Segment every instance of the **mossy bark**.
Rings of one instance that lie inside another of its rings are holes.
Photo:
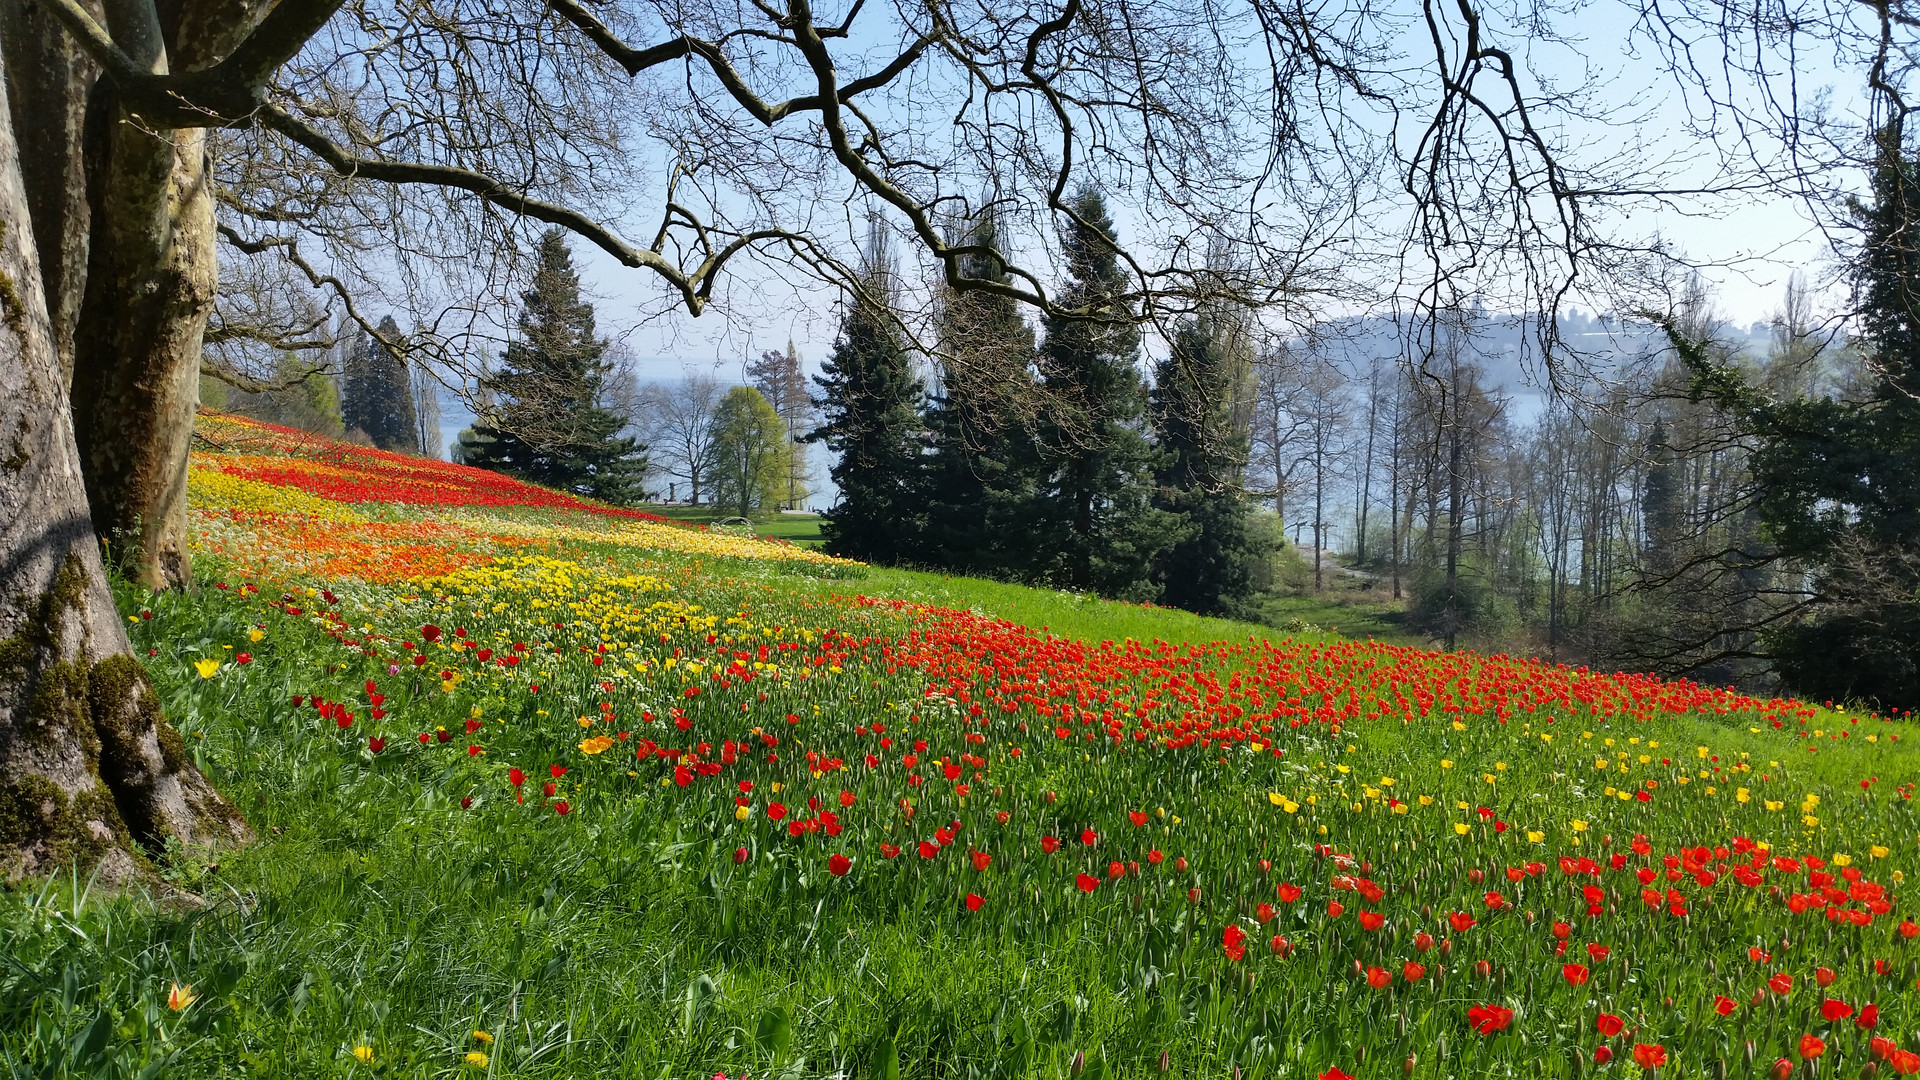
[[[83,485],[64,375],[54,346],[9,109],[0,100],[0,307],[0,464],[0,878],[11,879],[74,865],[97,871],[106,882],[146,877],[145,855],[174,839],[191,847],[238,842],[249,836],[244,822],[196,769],[160,711],[157,695],[133,652],[109,589]]]

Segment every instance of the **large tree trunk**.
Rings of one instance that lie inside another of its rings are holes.
[[[243,820],[196,769],[179,735],[162,717],[157,694],[131,649],[108,587],[82,481],[66,391],[53,339],[10,111],[0,106],[0,877],[13,878],[69,865],[95,866],[109,882],[144,876],[142,846],[153,851],[172,838],[191,846],[243,841],[250,834]]]
[[[117,105],[110,85],[96,89],[86,149],[91,230],[86,286],[74,348],[72,399],[86,404],[73,418],[93,520],[126,573],[150,589],[189,585],[191,572],[185,521],[187,468],[205,329],[212,310],[217,282],[216,235],[205,129],[155,130]],[[225,55],[253,27],[262,6],[249,0],[213,0],[163,5],[136,0],[106,5],[110,29],[138,65],[157,74],[190,72],[209,66]]]
[[[89,97],[99,71],[42,3],[31,0],[0,0],[0,51],[4,51],[8,95],[47,308],[65,387],[72,379],[74,337],[84,293],[91,217],[87,197],[83,142]],[[82,0],[82,5],[97,19],[105,19],[98,0]]]

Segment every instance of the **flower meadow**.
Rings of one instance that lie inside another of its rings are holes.
[[[1920,754],[1911,720],[1645,677],[1324,637],[1277,639],[1244,624],[1165,618],[1166,636],[1051,632],[969,604],[927,602],[935,578],[850,564],[803,548],[702,531],[451,466],[367,450],[229,417],[203,416],[192,481],[199,591],[125,599],[130,626],[191,749],[261,835],[222,861],[174,851],[159,872],[208,901],[191,911],[84,897],[81,879],[12,894],[0,990],[0,1057],[18,1074],[756,1077],[1200,1077],[1899,1076],[1920,1074],[1920,820],[1913,809]],[[1113,626],[1160,626],[1137,609]]]

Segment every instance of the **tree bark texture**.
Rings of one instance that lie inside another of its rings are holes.
[[[0,877],[11,879],[69,865],[94,867],[109,883],[146,876],[144,849],[157,850],[171,839],[193,846],[244,841],[250,835],[243,820],[200,774],[178,733],[162,717],[157,693],[132,651],[108,586],[83,484],[65,384],[55,346],[10,110],[0,106]]]
[[[75,432],[95,525],[126,574],[152,590],[192,583],[185,523],[187,470],[205,329],[213,307],[217,283],[216,232],[205,129],[157,129],[121,107],[107,82],[95,87],[84,148],[91,229],[84,292],[74,344],[72,399],[84,405],[74,414]],[[257,21],[260,5],[241,0],[207,0],[159,6],[144,0],[110,0],[105,9],[111,30],[139,65],[157,74],[190,72],[213,65],[241,40]]]
[[[0,0],[0,45],[8,75],[7,91],[40,268],[45,300],[64,385],[72,381],[74,337],[85,287],[91,214],[88,203],[83,148],[88,99],[100,72],[68,33],[38,0]],[[105,19],[97,0],[81,0],[96,19]]]

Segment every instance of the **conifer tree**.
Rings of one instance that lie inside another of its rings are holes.
[[[645,448],[636,439],[619,434],[629,421],[602,406],[603,382],[613,366],[605,357],[607,342],[596,337],[593,306],[580,298],[579,280],[561,229],[553,228],[541,235],[536,253],[536,270],[518,321],[518,336],[505,348],[501,370],[482,379],[482,388],[496,403],[487,416],[475,421],[472,440],[461,436],[463,462],[504,472],[534,482],[619,504],[644,499]]]
[[[1046,396],[1046,416],[1040,434],[1042,520],[1033,535],[1043,559],[1042,573],[1057,584],[1130,599],[1151,600],[1158,594],[1150,572],[1178,526],[1173,516],[1150,505],[1156,454],[1143,432],[1146,393],[1139,370],[1139,337],[1103,196],[1089,188],[1079,193],[1072,204],[1077,219],[1063,237],[1070,280],[1058,297],[1062,305],[1085,317],[1048,316],[1037,363]]]
[[[1162,603],[1206,614],[1242,614],[1255,589],[1259,564],[1268,552],[1253,528],[1241,480],[1250,446],[1234,406],[1243,397],[1236,383],[1244,373],[1233,352],[1237,345],[1234,321],[1211,313],[1183,322],[1177,329],[1167,356],[1157,367],[1150,409],[1161,456],[1155,504],[1178,518],[1180,526],[1158,561],[1157,576],[1163,588]]]
[[[1016,300],[971,289],[946,293],[939,322],[940,387],[926,414],[932,447],[922,479],[928,525],[922,558],[929,563],[972,573],[1019,578],[1029,576],[1034,568],[1034,549],[1029,539],[1037,507],[1039,465],[1033,426],[1035,335]],[[966,233],[965,244],[980,250],[961,258],[963,275],[1004,284],[1010,280],[1000,249],[1002,241],[995,216],[989,210]]]
[[[892,271],[883,236],[876,227],[869,242],[861,289],[848,307],[832,352],[815,381],[822,393],[816,400],[824,420],[808,437],[840,455],[829,472],[840,492],[838,504],[826,513],[823,531],[830,554],[884,564],[898,563],[913,557],[923,518],[917,501],[916,483],[923,436],[919,414],[923,390],[889,308],[893,294]]]
[[[1684,467],[1675,448],[1670,444],[1664,417],[1656,417],[1647,442],[1648,467],[1642,498],[1642,514],[1646,538],[1646,558],[1648,569],[1656,574],[1665,575],[1673,569],[1685,524],[1681,487],[1684,481]]]
[[[341,407],[343,424],[349,432],[359,431],[380,449],[413,454],[422,452],[413,400],[412,376],[403,354],[395,354],[403,338],[397,323],[390,314],[377,326],[378,338],[364,331],[349,337],[344,365]]]

